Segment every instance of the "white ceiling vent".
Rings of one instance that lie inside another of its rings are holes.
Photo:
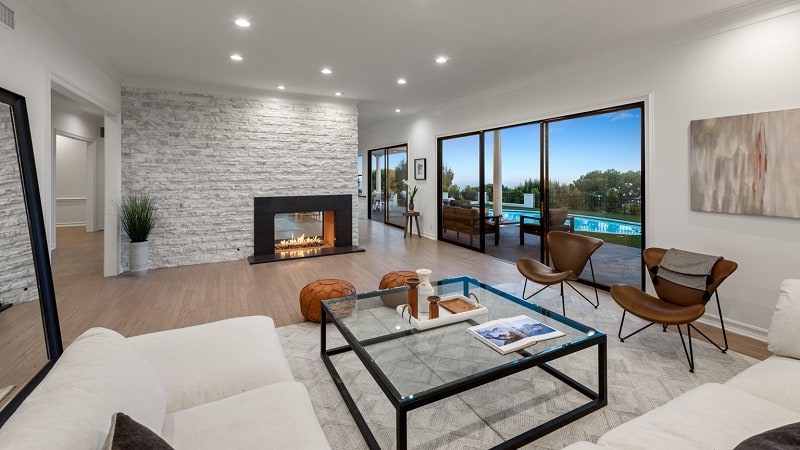
[[[4,4],[0,1],[0,23],[5,25],[12,30],[15,28],[14,16],[14,12]]]

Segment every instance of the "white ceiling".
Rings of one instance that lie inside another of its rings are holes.
[[[439,105],[592,56],[597,53],[694,25],[760,1],[746,0],[271,0],[47,0],[43,7],[78,32],[123,78],[124,85],[157,81],[218,88],[274,90],[279,83],[287,86],[285,93],[330,97],[339,90],[345,99],[358,102],[360,126],[370,126],[385,120],[435,108]],[[241,15],[253,23],[249,29],[238,28],[232,22]],[[437,65],[433,59],[443,53],[451,58],[446,65]],[[245,57],[243,62],[232,62],[228,56],[235,52]],[[319,72],[326,65],[335,72],[327,77]],[[395,82],[399,76],[409,80],[403,87]]]

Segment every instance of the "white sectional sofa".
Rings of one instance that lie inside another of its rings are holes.
[[[304,386],[294,380],[287,360],[281,348],[272,319],[261,316],[253,316],[127,338],[109,329],[94,328],[85,332],[70,345],[47,376],[0,430],[0,449],[103,449],[115,413],[122,412],[159,435],[175,449],[252,449],[259,448],[324,449],[329,447]]]
[[[570,450],[609,449],[718,449],[732,449],[746,439],[776,428],[800,422],[800,280],[784,280],[769,331],[769,349],[774,355],[742,372],[723,384],[711,383],[702,385],[683,394],[664,405],[614,428],[601,436],[597,443],[579,442],[566,448]],[[785,442],[776,446],[747,448],[787,448]],[[800,441],[800,432],[793,431],[796,436],[793,449]]]

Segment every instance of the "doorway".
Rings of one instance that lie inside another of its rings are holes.
[[[89,227],[94,221],[95,212],[88,207],[87,197],[94,187],[89,187],[88,176],[90,162],[88,158],[88,152],[89,142],[61,135],[56,135],[56,180],[55,184],[56,196],[56,227]]]
[[[368,151],[368,171],[370,175],[368,189],[369,193],[369,219],[380,222],[400,227],[405,227],[405,219],[401,214],[406,211],[408,195],[408,171],[407,144],[372,150]]]
[[[51,112],[52,140],[51,156],[53,163],[51,167],[51,202],[52,214],[51,255],[54,274],[72,273],[97,274],[102,276],[104,271],[104,235],[106,207],[105,194],[105,142],[103,130],[104,114],[92,106],[81,103],[54,89],[51,93]]]

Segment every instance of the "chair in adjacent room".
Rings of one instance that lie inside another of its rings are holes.
[[[668,249],[663,248],[647,248],[642,254],[656,293],[655,297],[635,287],[627,285],[615,285],[611,287],[611,294],[614,299],[623,309],[623,313],[618,334],[621,342],[655,324],[660,324],[665,332],[669,325],[676,325],[689,365],[690,372],[694,372],[694,363],[691,334],[693,330],[697,332],[724,354],[729,349],[717,288],[726,279],[739,267],[736,262],[720,258],[715,262],[704,282],[706,288],[698,289],[689,287],[670,281],[659,275],[659,267]],[[713,295],[716,300],[724,343],[724,347],[716,343],[691,323],[704,315],[707,303]],[[648,324],[623,337],[622,331],[627,312],[649,322]],[[688,349],[680,326],[686,325],[688,340]]]
[[[546,265],[536,260],[528,258],[519,259],[517,263],[518,270],[525,278],[523,297],[527,300],[539,293],[551,285],[560,284],[562,304],[562,314],[566,316],[565,309],[564,284],[565,282],[582,297],[596,308],[600,305],[591,258],[592,254],[603,245],[604,241],[600,239],[573,233],[561,231],[550,231],[545,238],[549,251],[552,267]],[[589,262],[595,293],[596,300],[592,301],[574,287],[569,281],[576,281]],[[525,298],[525,294],[528,280],[545,286]]]

